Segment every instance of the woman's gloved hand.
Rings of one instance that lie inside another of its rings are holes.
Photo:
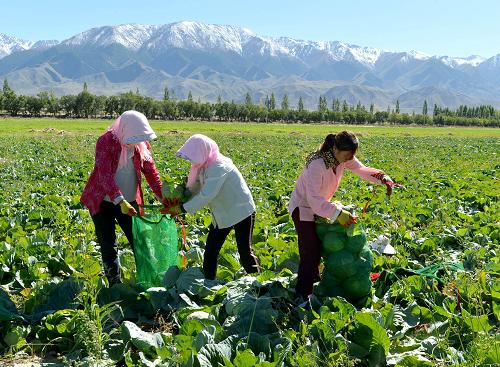
[[[358,218],[353,215],[346,210],[342,210],[337,218],[337,222],[343,227],[348,227],[353,224],[357,222],[356,221]]]
[[[382,184],[386,185],[386,193],[389,198],[392,194],[394,186],[395,187],[404,188],[404,186],[398,183],[395,183],[387,174],[380,172],[381,173],[373,174],[372,176],[380,180]]]
[[[337,218],[337,222],[343,226],[344,227],[348,227],[353,224],[356,223],[357,219],[357,217],[356,217],[346,210],[342,210],[338,217]]]
[[[385,174],[385,175],[382,176],[381,181],[385,186],[386,184],[386,193],[389,198],[392,195],[393,189],[393,188],[395,184],[389,176]]]
[[[134,216],[138,213],[137,212],[133,206],[127,201],[125,200],[123,200],[119,203],[121,211],[124,215]]]
[[[164,198],[162,201],[164,208],[161,208],[160,211],[161,214],[169,214],[173,217],[177,216],[182,213],[185,212],[179,199],[174,199]]]

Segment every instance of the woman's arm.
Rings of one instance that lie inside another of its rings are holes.
[[[363,165],[355,156],[352,160],[345,162],[345,168],[349,169],[355,174],[367,181],[377,184],[382,184],[382,177],[386,174],[381,170],[377,169]]]
[[[97,180],[100,187],[109,198],[114,201],[119,197],[123,196],[114,178],[115,172],[113,161],[120,155],[121,147],[119,144],[115,144],[109,136],[103,135],[98,140],[96,144],[95,162],[95,166],[97,170]]]
[[[204,172],[207,175],[202,186],[201,187],[200,191],[184,204],[183,203],[183,208],[190,213],[194,213],[198,210],[204,206],[208,204],[216,197],[220,190],[227,177],[228,172],[217,169],[208,169]]]

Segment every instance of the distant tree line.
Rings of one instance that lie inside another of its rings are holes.
[[[398,99],[394,109],[388,107],[386,111],[377,111],[372,103],[368,109],[359,102],[354,106],[335,98],[329,103],[324,95],[319,97],[317,109],[313,111],[305,108],[302,97],[300,97],[296,108],[291,108],[287,94],[283,95],[279,104],[273,92],[256,105],[248,92],[243,103],[223,101],[220,96],[215,103],[195,101],[190,91],[186,100],[177,99],[172,91],[165,87],[163,99],[159,100],[132,91],[115,96],[100,96],[89,93],[86,82],[80,94],[58,97],[49,92],[41,92],[34,96],[17,95],[9,85],[7,80],[3,80],[3,87],[0,91],[0,113],[12,116],[38,117],[47,116],[66,118],[113,118],[128,110],[134,109],[142,112],[150,119],[179,120],[177,119],[216,121],[314,123],[378,124],[483,126],[500,127],[500,111],[489,105],[475,106],[461,106],[456,110],[435,105],[431,116],[428,112],[427,101],[424,101],[421,113],[401,113]]]

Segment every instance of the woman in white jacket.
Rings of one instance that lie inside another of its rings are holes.
[[[203,271],[207,279],[215,279],[217,268],[218,255],[228,234],[234,227],[237,246],[241,264],[247,273],[256,273],[260,272],[259,262],[252,249],[252,235],[255,218],[255,205],[250,191],[242,175],[230,159],[221,154],[215,141],[202,134],[195,134],[189,138],[177,152],[176,155],[191,162],[191,169],[188,177],[187,186],[193,194],[190,200],[182,205],[170,208],[170,213],[175,215],[182,211],[194,213],[201,208],[208,205],[212,215],[212,222],[210,226],[204,254]]]

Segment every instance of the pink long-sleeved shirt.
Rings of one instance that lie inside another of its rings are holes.
[[[117,168],[122,147],[118,139],[113,133],[108,131],[99,138],[96,145],[95,164],[94,169],[89,178],[81,196],[81,202],[89,209],[92,216],[99,212],[100,205],[107,194],[111,200],[122,195],[121,191],[114,179]],[[141,162],[139,151],[135,150],[133,158],[137,181],[136,198],[137,205],[143,205],[143,197],[141,181],[141,172],[143,172],[149,185],[158,198],[162,198],[162,184],[160,179],[160,175],[153,160]],[[149,142],[146,142],[148,149],[151,150]]]
[[[337,210],[337,206],[330,201],[340,184],[343,174],[344,169],[348,169],[363,179],[373,183],[381,184],[381,180],[371,175],[382,173],[384,172],[377,169],[365,166],[355,157],[352,159],[339,164],[335,170],[327,168],[322,158],[311,161],[308,167],[304,168],[298,179],[290,200],[288,207],[290,214],[299,206],[301,221],[314,221],[314,214],[326,218],[331,218]]]

